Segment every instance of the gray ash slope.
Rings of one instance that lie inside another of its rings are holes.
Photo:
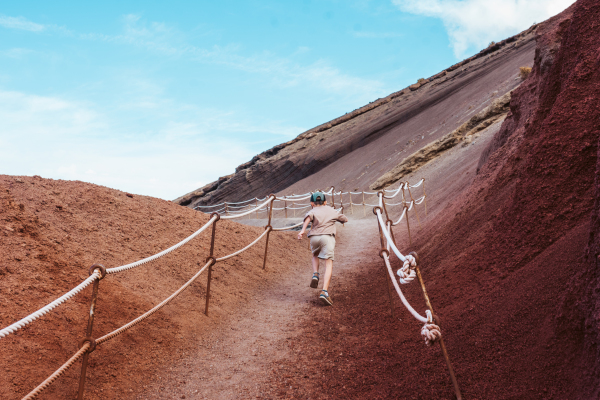
[[[459,127],[497,98],[519,86],[518,67],[533,65],[536,25],[528,30],[489,47],[477,54],[429,78],[303,133],[293,140],[274,147],[256,156],[250,161],[239,166],[234,173],[178,198],[174,202],[189,207],[214,204],[224,201],[239,201],[282,191],[298,193],[330,185],[345,189],[366,189],[381,176],[392,169],[408,155]]]

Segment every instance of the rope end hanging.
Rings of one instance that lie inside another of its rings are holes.
[[[427,321],[424,325],[421,330],[421,334],[427,346],[431,346],[441,339],[442,336],[441,329],[438,325],[434,324],[433,321],[432,314],[430,310],[426,310]]]
[[[405,260],[403,264],[402,268],[397,271],[397,275],[399,276],[399,282],[402,284],[407,284],[412,282],[416,277],[416,273],[415,268],[416,270],[417,262],[416,253],[412,252],[405,256]]]
[[[93,264],[89,269],[89,274],[90,276],[96,272],[97,269],[99,275],[98,280],[101,280],[106,276],[107,272],[106,267],[101,264]]]

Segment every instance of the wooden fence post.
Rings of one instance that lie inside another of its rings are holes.
[[[208,268],[207,286],[206,297],[205,311],[205,315],[208,316],[209,303],[210,297],[210,289],[212,274],[212,268],[216,263],[216,259],[214,256],[214,247],[215,243],[216,229],[217,221],[219,221],[220,217],[219,213],[214,213],[210,216],[216,215],[217,219],[213,223],[212,228],[212,232],[210,250],[209,256],[207,257],[206,261],[212,261]]]
[[[90,346],[83,356],[78,391],[78,400],[83,400],[85,382],[88,362],[89,354],[95,350],[96,344],[95,339],[92,338],[94,320],[99,287],[99,281],[105,277],[106,273],[106,268],[100,264],[95,264],[90,267],[89,272],[90,275],[94,273],[97,269],[100,270],[101,276],[93,282],[90,310],[86,332],[86,336],[80,341],[79,345],[80,349],[86,342],[90,342]]]
[[[266,240],[265,250],[263,264],[263,271],[266,267],[267,256],[269,240],[270,233],[272,229],[271,222],[273,206],[274,200],[270,202],[269,210],[268,223],[265,227],[265,229],[268,229]],[[270,196],[274,196],[272,193]]]

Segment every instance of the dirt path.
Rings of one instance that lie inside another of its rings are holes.
[[[308,252],[306,263],[295,268],[295,272],[286,276],[279,285],[263,292],[257,292],[247,306],[231,317],[230,322],[213,331],[194,352],[181,359],[180,363],[163,372],[136,398],[145,399],[181,398],[204,399],[279,398],[288,394],[270,380],[273,375],[278,376],[277,370],[284,368],[291,354],[302,356],[309,362],[311,357],[294,344],[296,336],[307,327],[314,326],[314,332],[325,332],[332,327],[315,323],[312,315],[317,312],[327,319],[349,299],[347,278],[356,272],[356,267],[372,260],[378,246],[375,225],[372,220],[353,220],[344,227],[339,227],[334,276],[330,290],[335,303],[334,307],[324,307],[316,300],[319,291],[308,287],[311,274]],[[309,376],[302,382],[308,386],[312,385]],[[292,393],[301,388],[297,385],[288,390]],[[284,385],[285,379],[281,376],[276,379]]]

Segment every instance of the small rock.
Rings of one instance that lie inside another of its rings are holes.
[[[134,197],[134,195],[130,193],[126,193],[126,196],[132,198]]]

